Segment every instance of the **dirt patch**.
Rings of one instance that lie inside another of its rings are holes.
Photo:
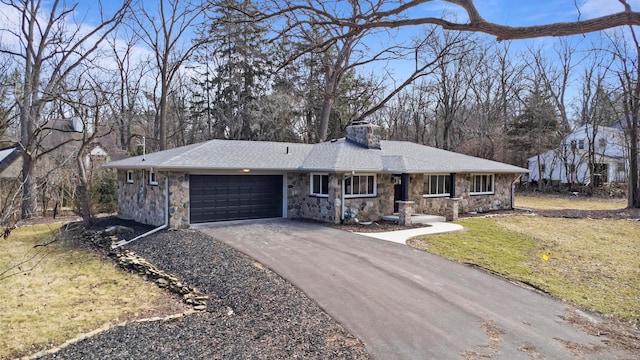
[[[504,331],[496,326],[492,321],[487,321],[481,324],[481,328],[486,335],[488,336],[489,340],[489,344],[478,345],[478,347],[486,349],[486,350],[481,352],[475,351],[465,351],[461,353],[462,357],[466,360],[473,360],[487,358],[495,358],[499,353],[500,344],[502,340],[502,336],[504,333]]]
[[[560,210],[535,210],[534,212],[540,216],[562,218],[579,218],[602,219],[617,219],[640,220],[640,209],[628,209],[606,210],[588,210],[566,209]]]
[[[478,217],[508,216],[513,215],[536,215],[546,217],[580,219],[600,219],[623,220],[631,220],[640,221],[640,209],[626,209],[604,210],[591,210],[569,209],[525,209],[520,208],[511,210],[499,210],[481,213],[468,213],[460,214],[459,219]]]
[[[569,323],[581,328],[587,333],[594,336],[603,336],[607,338],[606,344],[610,347],[628,352],[634,354],[640,354],[640,324],[636,322],[623,321],[615,318],[599,318],[596,320],[591,319],[588,315],[584,315],[575,310],[569,310],[567,315],[560,317]],[[574,350],[582,352],[593,352],[598,349],[573,348]],[[573,345],[568,342],[563,342],[569,349]]]

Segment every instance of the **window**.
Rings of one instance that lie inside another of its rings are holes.
[[[450,180],[450,175],[424,175],[423,192],[423,196],[426,197],[449,196]]]
[[[578,147],[579,149],[584,150],[585,148],[585,141],[584,139],[580,139],[579,141],[578,139]]]
[[[158,185],[156,172],[154,170],[150,170],[149,175],[149,184],[152,185]]]
[[[126,175],[126,179],[127,183],[134,183],[134,174],[133,170],[127,170]]]
[[[576,140],[571,140],[571,150],[576,150],[577,146]]]
[[[329,191],[328,190],[328,174],[311,174],[311,183],[310,187],[311,187],[310,191],[311,195],[320,196],[328,196]]]
[[[546,170],[546,165],[545,163],[541,163],[540,167],[540,171],[544,173]]]
[[[355,175],[353,176],[347,177],[344,181],[345,197],[367,197],[376,196],[376,175]]]
[[[604,138],[600,138],[599,141],[599,147],[602,149],[606,148],[607,142],[608,141]]]
[[[487,175],[473,175],[471,183],[471,194],[479,195],[480,194],[494,194],[494,175],[485,174]]]

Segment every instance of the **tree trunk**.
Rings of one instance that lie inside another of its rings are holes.
[[[537,157],[538,177],[538,182],[537,187],[539,191],[542,191],[543,189],[543,173],[541,161],[541,157],[539,151]]]
[[[636,114],[636,118],[632,120],[631,128],[629,130],[630,147],[629,158],[629,171],[628,194],[627,204],[629,208],[640,208],[640,183],[638,163],[638,120]]]
[[[78,170],[78,180],[76,198],[76,206],[83,220],[85,227],[89,227],[92,223],[93,220],[91,208],[91,201],[89,191],[89,183],[86,168],[83,157],[85,145],[83,145],[80,150],[76,158],[76,162]]]
[[[169,86],[164,79],[164,75],[162,75],[163,79],[163,82],[161,90],[160,105],[159,114],[158,118],[159,122],[158,126],[159,128],[159,150],[163,150],[167,149],[167,115],[168,103],[167,98],[168,96]]]
[[[35,159],[33,159],[27,154],[23,154],[23,167],[22,171],[23,175],[23,190],[22,195],[21,218],[24,219],[30,219],[37,215],[37,185],[35,177],[34,179],[35,167]]]
[[[328,127],[331,113],[335,100],[332,94],[326,93],[324,97],[321,115],[319,127],[318,137],[319,142],[327,141],[326,140],[328,133]]]

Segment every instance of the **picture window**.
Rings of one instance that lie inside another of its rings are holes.
[[[484,174],[482,175],[475,175],[472,177],[470,194],[474,195],[489,194],[494,194],[494,175],[490,174]]]
[[[450,183],[451,179],[450,175],[425,175],[423,185],[423,196],[427,197],[450,196]]]

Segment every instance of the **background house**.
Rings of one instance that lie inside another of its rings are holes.
[[[596,128],[595,133],[592,125],[585,125],[575,130],[564,139],[559,147],[528,158],[529,181],[536,183],[541,180],[555,184],[575,184],[588,185],[592,180],[590,161],[593,163],[595,187],[604,182],[626,182],[628,177],[628,157],[625,145],[625,136],[623,130],[618,128],[601,126]]]

